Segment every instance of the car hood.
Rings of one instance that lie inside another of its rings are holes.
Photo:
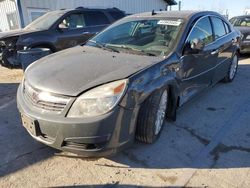
[[[234,27],[237,29],[243,34],[250,34],[250,27]]]
[[[36,31],[34,30],[30,30],[22,29],[18,29],[20,30],[16,30],[5,32],[1,32],[0,35],[0,39],[9,38],[7,37],[21,36],[19,35],[30,33]]]
[[[112,52],[89,46],[80,46],[65,50],[46,57],[29,66],[25,73],[25,80],[32,86],[43,91],[70,96],[76,96],[88,89],[106,83],[117,80],[126,78],[135,73],[151,65],[163,60],[162,57],[154,57]]]

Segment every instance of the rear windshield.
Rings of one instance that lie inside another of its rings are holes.
[[[233,18],[229,21],[231,22],[233,26],[240,27],[250,27],[250,17],[247,17],[243,18]]]

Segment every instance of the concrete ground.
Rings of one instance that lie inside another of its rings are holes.
[[[114,157],[95,159],[88,159],[73,157],[67,157],[61,152],[48,147],[33,140],[22,126],[16,106],[15,95],[22,74],[20,70],[10,70],[0,67],[0,187],[55,187],[66,186],[71,187],[75,186],[84,187],[158,187],[235,187],[246,188],[250,187],[250,62],[250,58],[244,57],[240,62],[238,74],[233,83],[227,84],[220,83],[215,86],[178,110],[178,117],[175,123],[166,122],[160,139],[153,145],[135,143],[133,147],[120,153]]]

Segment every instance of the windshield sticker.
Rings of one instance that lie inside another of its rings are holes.
[[[167,20],[160,20],[160,22],[159,20],[157,24],[160,25],[167,25],[174,26],[178,26],[183,22],[179,21]]]

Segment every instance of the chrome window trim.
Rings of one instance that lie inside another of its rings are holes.
[[[195,22],[195,23],[192,27],[186,38],[185,43],[184,41],[184,45],[186,44],[189,37],[190,37],[191,33],[194,29],[195,26],[197,25],[199,21],[207,17],[209,18],[214,17],[218,18],[224,22],[226,22],[218,16],[216,15],[206,15],[201,17]],[[214,39],[214,41],[205,45],[205,47],[213,44],[217,41],[223,38],[224,38],[232,33],[232,30],[230,30],[230,32],[225,35],[222,36],[216,39]],[[213,29],[212,22],[211,20],[210,22],[212,29]],[[213,31],[213,35],[214,35],[214,31]]]

